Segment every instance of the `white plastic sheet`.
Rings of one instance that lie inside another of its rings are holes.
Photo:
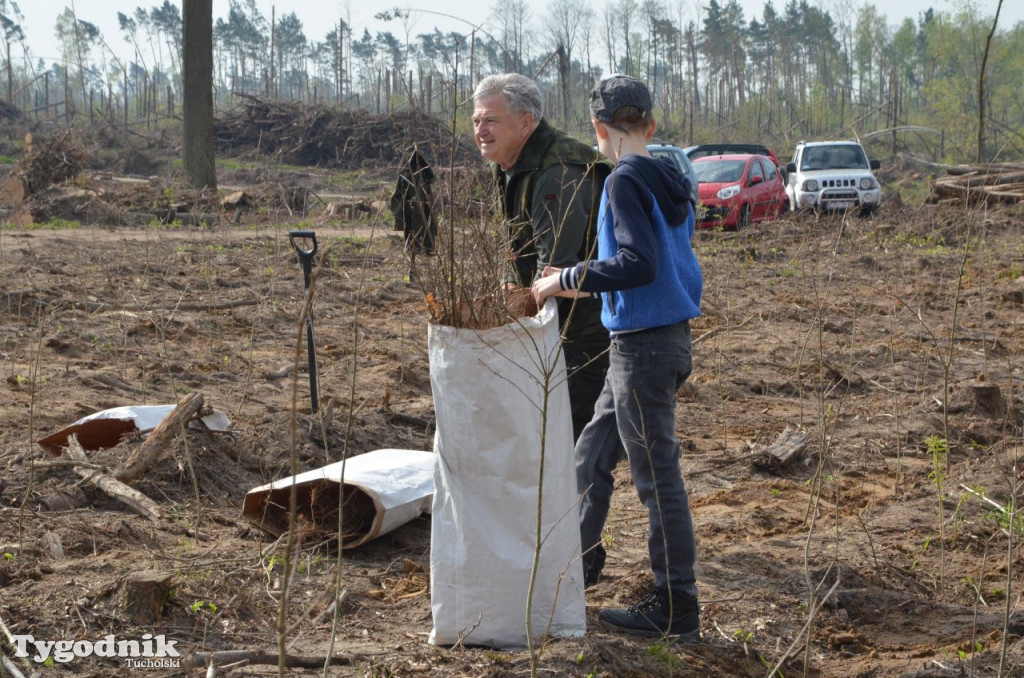
[[[582,636],[585,631],[585,609],[570,407],[558,331],[558,316],[554,301],[549,301],[537,316],[491,330],[480,331],[432,325],[429,330],[430,371],[437,422],[435,445],[437,460],[432,517],[431,562],[431,598],[434,627],[428,640],[437,645],[466,644],[518,649],[527,645],[526,611],[538,529],[538,500],[541,496],[540,524],[543,541],[532,599],[533,640],[538,643],[545,633],[561,637]]]
[[[343,548],[354,548],[404,525],[430,509],[433,490],[434,453],[425,451],[394,449],[379,449],[252,489],[247,493],[243,506],[243,517],[278,537],[287,531],[290,487],[297,485],[297,510],[313,527],[327,535],[336,534],[338,493],[343,490],[345,499]]]

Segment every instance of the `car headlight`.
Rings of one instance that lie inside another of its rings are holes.
[[[873,179],[869,177],[865,177],[860,180],[860,190],[870,190],[875,188],[875,183]]]
[[[740,191],[740,185],[731,185],[733,186],[728,186],[718,191],[717,196],[719,199],[724,200],[731,198],[738,194]]]
[[[818,190],[818,184],[817,180],[811,179],[806,181],[805,180],[803,190],[807,192],[814,192]]]

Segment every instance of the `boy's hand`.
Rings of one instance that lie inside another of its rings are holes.
[[[561,269],[550,267],[545,267],[543,276],[535,280],[532,287],[532,294],[538,306],[543,306],[548,297],[554,296],[562,292],[559,275]]]

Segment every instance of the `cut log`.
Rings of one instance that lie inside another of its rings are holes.
[[[234,211],[233,217],[228,217],[228,221],[234,225],[240,225],[241,217],[244,208],[251,206],[252,202],[249,195],[244,191],[240,190],[232,193],[224,197],[221,203],[223,208]]]
[[[240,190],[232,193],[226,196],[222,199],[222,206],[226,208],[233,208],[246,207],[250,205],[250,199],[248,195],[245,191]]]
[[[190,420],[202,409],[204,402],[203,393],[195,392],[185,396],[177,405],[149,435],[141,446],[134,451],[122,468],[116,471],[114,475],[117,480],[124,482],[131,482],[141,477],[158,461],[170,452],[171,444],[178,433],[184,430]]]
[[[75,469],[76,474],[85,479],[110,496],[120,501],[150,520],[157,521],[160,517],[160,510],[155,502],[138,491],[111,477],[100,472],[79,467]],[[77,461],[88,463],[88,459],[76,436],[70,435],[66,449],[68,456]]]
[[[787,426],[774,442],[769,446],[753,450],[752,464],[756,467],[766,470],[778,471],[801,459],[809,444],[810,438],[810,432],[794,430]]]

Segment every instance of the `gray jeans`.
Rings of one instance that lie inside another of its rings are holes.
[[[612,471],[624,455],[628,460],[634,484],[640,499],[648,511],[650,524],[649,551],[655,586],[664,591],[697,598],[695,578],[696,544],[688,499],[680,468],[680,447],[675,431],[675,394],[692,370],[691,338],[689,324],[683,323],[615,336],[611,343],[609,369],[591,421],[582,432],[576,447],[577,484],[581,495],[581,531],[585,572],[593,562],[594,546],[599,544],[608,513],[613,487]]]

